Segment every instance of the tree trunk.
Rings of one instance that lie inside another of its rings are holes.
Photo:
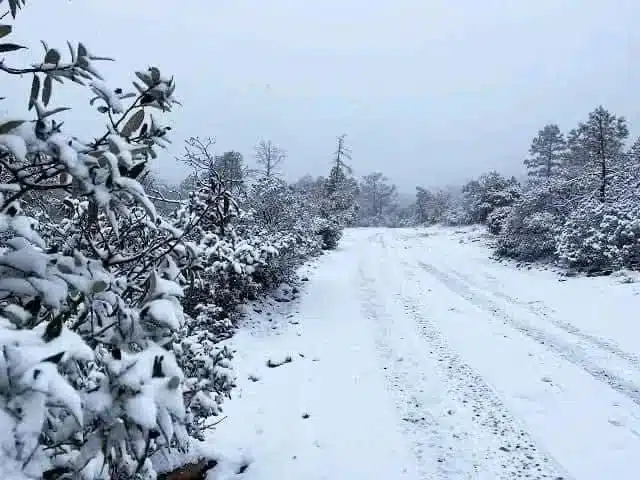
[[[603,204],[606,200],[607,177],[606,152],[606,142],[603,130],[602,121],[603,120],[599,119],[599,142],[600,144],[599,149],[599,153],[601,165],[601,175],[600,196],[600,200]]]

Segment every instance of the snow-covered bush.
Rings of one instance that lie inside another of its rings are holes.
[[[463,206],[459,205],[454,205],[451,209],[445,212],[442,219],[442,224],[449,226],[455,226],[468,225],[473,223],[469,214]]]
[[[637,268],[640,257],[640,211],[637,207],[625,202],[611,204],[595,201],[584,205],[573,212],[559,233],[557,241],[557,252],[559,260],[568,266],[579,270],[594,271],[600,271],[624,267]]]
[[[184,385],[184,396],[187,409],[186,428],[189,434],[203,441],[209,417],[219,415],[222,411],[222,404],[225,398],[230,398],[232,389],[235,385],[235,378],[231,364],[233,356],[230,350],[225,346],[218,345],[219,341],[229,335],[231,328],[226,328],[218,331],[222,336],[210,328],[208,312],[202,311],[195,322],[186,322],[190,325],[182,330],[174,343],[174,349],[179,364],[182,368],[185,376]]]
[[[504,220],[497,243],[496,251],[498,255],[527,262],[552,259],[556,251],[556,242],[555,237],[558,226],[559,217],[549,212],[538,212],[526,213],[521,205],[516,205]]]
[[[45,46],[44,60],[27,68],[11,67],[4,61],[0,70],[8,75],[29,75],[32,81],[29,103],[36,119],[19,116],[0,119],[0,165],[3,171],[0,192],[0,415],[2,419],[2,460],[39,479],[45,470],[78,478],[156,478],[149,456],[162,446],[187,445],[183,396],[183,374],[169,348],[174,334],[183,324],[181,276],[182,252],[178,248],[183,234],[159,217],[136,178],[146,169],[158,146],[163,147],[168,128],[161,126],[151,110],[169,111],[172,105],[175,83],[154,67],[138,72],[132,93],[105,86],[94,64],[100,59],[81,44],[70,46],[70,61],[64,60],[59,50]],[[70,81],[88,87],[93,95],[91,102],[107,122],[108,131],[85,143],[67,132],[54,117],[65,108],[50,107],[53,84]],[[43,206],[55,204],[71,213],[65,221]],[[25,1],[8,0],[13,18]],[[3,43],[3,53],[22,48],[9,43]],[[0,38],[11,34],[12,26],[2,25]]]
[[[486,223],[488,231],[493,234],[497,235],[501,232],[506,221],[513,208],[512,206],[503,206],[495,209],[487,216]]]
[[[316,231],[322,239],[322,249],[327,250],[332,250],[336,249],[343,233],[343,229],[339,222],[323,219],[318,222],[317,230]]]
[[[568,200],[568,183],[561,179],[557,180],[533,181],[528,183],[504,220],[497,243],[496,253],[502,256],[528,262],[543,260],[554,260],[556,253],[556,235],[564,223],[570,211],[570,204]]]
[[[464,203],[467,214],[471,223],[485,223],[489,214],[497,208],[511,205],[520,197],[520,186],[515,178],[506,178],[494,171],[492,171],[479,177],[478,180],[474,180],[466,184],[463,188]]]
[[[297,199],[292,189],[288,186],[284,180],[276,177],[262,177],[251,187],[245,208],[250,213],[249,218],[251,224],[269,231],[284,231],[293,229],[297,220],[297,215],[300,213],[297,207]]]

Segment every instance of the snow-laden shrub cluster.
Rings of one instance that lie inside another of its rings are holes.
[[[296,238],[294,234],[283,233],[279,235],[274,233],[253,234],[244,238],[231,229],[223,236],[211,233],[204,234],[198,244],[193,245],[202,258],[203,270],[199,274],[199,279],[188,292],[188,301],[197,300],[196,304],[184,304],[191,315],[199,313],[202,303],[210,301],[220,309],[218,316],[227,317],[234,312],[236,306],[246,301],[255,299],[260,292],[276,287],[288,278],[301,260],[308,258],[307,249],[303,238]]]
[[[552,260],[556,252],[556,236],[566,217],[566,209],[563,205],[565,192],[560,184],[553,183],[539,184],[527,184],[520,198],[511,208],[507,216],[503,219],[497,240],[496,251],[498,255],[527,262],[543,260]]]
[[[557,254],[560,261],[571,268],[582,270],[595,271],[622,268],[638,268],[640,256],[640,210],[636,204],[631,206],[627,203],[603,204],[596,201],[588,203],[572,212],[558,236],[557,241]]]
[[[513,208],[511,205],[507,206],[498,207],[491,211],[488,215],[486,221],[487,228],[490,233],[497,235],[501,232]]]
[[[336,249],[343,234],[342,227],[339,222],[326,219],[323,219],[318,222],[317,231],[322,240],[322,249],[327,250],[331,250]]]
[[[229,396],[235,380],[230,365],[231,351],[216,344],[231,336],[236,325],[238,306],[250,300],[254,300],[285,282],[292,281],[295,269],[301,262],[318,253],[318,242],[313,235],[301,236],[285,232],[267,232],[255,233],[245,230],[241,234],[228,224],[224,234],[204,232],[198,242],[189,242],[186,248],[195,253],[199,263],[198,268],[193,270],[193,278],[185,290],[184,307],[189,319],[174,343],[174,350],[187,378],[185,382],[186,398],[188,409],[188,431],[194,436],[201,438],[209,416],[217,416],[222,410],[222,401]]]
[[[191,138],[187,142],[183,161],[192,168],[185,200],[168,202],[174,205],[171,215],[173,227],[182,231],[187,230],[178,249],[182,253],[181,273],[184,280],[184,296],[182,300],[186,320],[173,339],[172,348],[185,375],[186,430],[192,436],[202,439],[204,430],[214,422],[209,418],[221,414],[224,399],[229,397],[235,381],[231,366],[232,352],[218,343],[232,335],[238,320],[239,306],[277,288],[282,282],[293,282],[296,267],[312,256],[319,254],[322,241],[317,224],[321,222],[319,205],[309,196],[274,177],[260,178],[236,199],[228,188],[246,180],[241,175],[240,157],[234,155],[235,169],[220,168],[219,157],[210,152],[214,141]],[[234,183],[224,177],[233,172]]]
[[[535,212],[524,216],[521,210],[517,207],[512,210],[503,223],[498,239],[496,253],[501,256],[529,262],[553,258],[556,250],[555,233],[557,229],[558,218],[547,212]]]
[[[37,479],[47,470],[80,478],[155,478],[149,455],[163,447],[184,445],[188,442],[183,392],[184,376],[170,348],[173,336],[183,325],[181,270],[183,258],[178,246],[185,231],[176,229],[158,215],[137,179],[159,147],[163,147],[167,130],[150,111],[169,111],[172,105],[175,83],[154,68],[138,72],[131,92],[109,88],[102,81],[94,63],[100,59],[82,44],[70,45],[70,60],[46,44],[43,61],[25,69],[2,64],[2,72],[11,75],[31,75],[30,106],[36,118],[10,117],[0,120],[0,248],[0,408],[3,462]],[[76,82],[92,91],[91,103],[107,121],[107,131],[86,142],[66,132],[55,116],[66,108],[50,106],[54,83]],[[24,3],[11,0],[9,5],[13,18]],[[1,26],[4,38],[12,32],[12,25]],[[21,47],[4,43],[4,53]]]
[[[503,207],[507,207],[513,204],[520,196],[520,186],[515,178],[506,178],[494,171],[493,171],[479,177],[479,178],[468,183],[462,188],[463,198],[463,203],[469,219],[472,223],[486,223],[488,216],[497,209]]]

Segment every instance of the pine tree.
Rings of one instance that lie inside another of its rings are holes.
[[[389,183],[389,179],[380,172],[375,172],[363,177],[360,188],[360,196],[366,203],[366,209],[361,203],[360,208],[360,214],[364,216],[378,217],[382,217],[391,205],[394,198],[397,194],[397,190],[395,185]]]
[[[601,106],[590,113],[587,121],[579,124],[578,128],[571,132],[569,142],[570,150],[569,165],[574,167],[573,175],[584,176],[585,188],[590,191],[592,184],[600,202],[607,202],[612,175],[616,168],[623,164],[625,159],[624,147],[629,131],[624,117],[617,117]]]
[[[356,207],[356,197],[358,190],[357,181],[351,176],[352,168],[345,162],[351,159],[351,150],[346,146],[345,139],[346,135],[341,135],[338,139],[337,146],[329,175],[325,183],[325,190],[323,206],[323,216],[331,221],[335,221],[343,227],[349,224],[355,219]]]
[[[228,151],[221,155],[215,156],[214,163],[214,169],[220,178],[226,190],[235,196],[245,192],[245,182],[246,170],[244,166],[243,157],[241,153],[234,151]]]
[[[566,156],[566,141],[558,126],[554,124],[550,124],[541,129],[533,140],[529,151],[530,155],[524,162],[528,170],[528,175],[536,179],[548,179],[558,173]]]

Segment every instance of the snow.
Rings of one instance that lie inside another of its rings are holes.
[[[309,277],[298,301],[265,305],[248,317],[237,335],[226,343],[234,350],[238,386],[223,407],[225,417],[210,435],[209,445],[226,458],[250,462],[245,472],[211,473],[210,478],[272,479],[277,478],[334,479],[489,479],[540,478],[591,480],[607,478],[636,479],[640,441],[640,326],[629,314],[638,310],[640,286],[630,273],[598,278],[566,278],[551,270],[521,268],[491,259],[487,236],[479,229],[430,228],[426,229],[363,229],[347,231],[338,250],[322,257],[303,274]]]
[[[0,146],[7,150],[19,160],[24,161],[26,157],[27,153],[27,147],[25,142],[23,138],[17,135],[9,134],[0,134]]]

